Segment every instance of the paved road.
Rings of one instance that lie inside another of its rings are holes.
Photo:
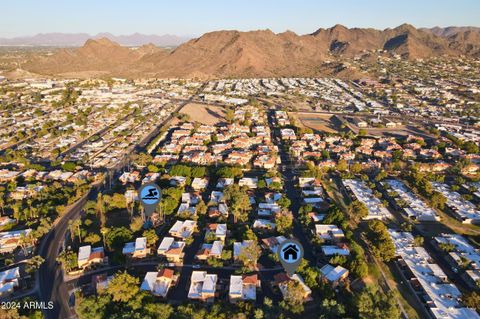
[[[296,172],[292,167],[291,160],[283,142],[279,146],[279,153],[282,163],[279,168],[280,173],[284,176],[284,187],[285,193],[291,202],[290,210],[291,210],[294,216],[293,230],[293,234],[301,243],[304,249],[304,258],[310,261],[311,265],[316,265],[316,257],[314,253],[313,247],[307,237],[299,222],[299,217],[298,212],[301,206],[301,201],[299,191],[296,187]],[[273,140],[280,139],[280,133],[273,115],[273,112],[269,112],[268,117],[270,127],[275,128],[272,130]]]
[[[63,275],[61,269],[57,263],[56,259],[62,247],[68,228],[68,221],[78,219],[82,213],[82,209],[88,199],[95,199],[99,191],[103,190],[100,185],[93,187],[91,191],[71,206],[65,214],[58,221],[42,241],[37,254],[41,256],[46,260],[37,273],[36,288],[39,300],[46,302],[53,301],[54,305],[53,310],[45,310],[44,314],[47,319],[68,318],[75,317],[68,304],[69,297],[67,288],[63,280]],[[135,151],[142,151],[158,130],[155,130],[140,142]],[[128,160],[123,160],[111,170],[113,174],[121,170],[128,164]],[[190,99],[181,103],[175,111],[177,112],[185,105],[193,99],[195,94]],[[159,123],[158,129],[173,118],[173,113],[160,124]],[[197,95],[203,88],[205,83],[197,92]]]
[[[78,219],[82,211],[82,209],[89,197],[94,196],[95,190],[92,190],[71,206],[62,218],[58,220],[57,224],[53,228],[46,236],[42,242],[39,249],[38,254],[43,257],[45,261],[38,271],[37,276],[38,297],[40,301],[46,302],[53,301],[54,305],[53,309],[44,311],[45,318],[68,318],[72,315],[69,311],[68,302],[68,294],[63,283],[63,277],[62,272],[58,266],[56,259],[65,238],[68,228],[68,221]]]

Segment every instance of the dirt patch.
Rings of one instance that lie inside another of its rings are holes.
[[[197,103],[189,103],[183,107],[180,113],[189,115],[191,121],[195,121],[204,124],[211,125],[215,125],[221,123],[225,121],[225,111],[223,107],[214,106],[201,104]]]
[[[333,115],[329,114],[325,114],[305,113],[297,112],[299,113],[290,113],[290,115],[294,116],[297,120],[299,124],[305,127],[311,128],[312,130],[317,131],[329,133],[337,133],[339,128],[336,126],[332,120]]]

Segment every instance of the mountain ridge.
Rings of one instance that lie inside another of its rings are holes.
[[[61,49],[52,55],[39,57],[25,63],[25,69],[32,72],[51,75],[85,71],[97,71],[117,76],[132,77],[154,76],[159,77],[265,77],[288,76],[316,76],[325,61],[343,57],[352,57],[375,51],[398,55],[406,59],[412,59],[445,56],[465,56],[480,57],[480,30],[462,29],[450,36],[441,36],[430,30],[417,29],[409,24],[403,24],[395,28],[382,30],[367,28],[350,28],[340,25],[325,29],[321,28],[310,34],[299,35],[291,31],[275,33],[268,29],[249,31],[225,30],[209,32],[197,38],[192,39],[171,50],[158,49],[151,45],[133,50],[105,38],[98,40],[89,40],[80,48]]]

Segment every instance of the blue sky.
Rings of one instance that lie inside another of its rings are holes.
[[[372,27],[382,29],[399,25],[406,22],[418,27],[461,25],[480,26],[480,0],[398,0],[394,1],[380,0],[242,0],[129,0],[3,0],[0,6],[0,37],[10,37],[52,32],[76,33],[83,32],[94,34],[100,32],[110,32],[114,34],[130,34],[136,32],[154,34],[200,35],[206,32],[223,29],[252,30],[269,28],[275,32],[291,30],[300,34],[310,33],[321,27],[329,27],[339,23],[351,27]]]

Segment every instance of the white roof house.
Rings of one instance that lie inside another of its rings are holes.
[[[245,240],[242,242],[234,242],[233,249],[233,253],[234,259],[237,259],[241,252],[244,248],[249,246],[253,241],[254,240]]]
[[[191,283],[189,288],[188,297],[190,299],[198,299],[202,300],[213,301],[215,296],[217,280],[218,278],[216,274],[209,274],[205,271],[193,271],[191,277]]]
[[[173,279],[173,270],[169,269],[164,269],[157,272],[147,272],[142,283],[140,288],[141,290],[150,291],[154,295],[164,297],[166,297],[169,290],[171,286]]]
[[[457,218],[463,222],[463,223],[480,224],[480,210],[473,203],[469,201],[464,199],[458,192],[452,191],[448,185],[442,183],[432,182],[432,185],[435,190],[441,193],[445,196],[447,200],[446,205],[453,211]]]
[[[345,246],[347,245],[342,246],[332,245],[322,245],[321,248],[324,255],[328,256],[337,255],[348,256],[350,253],[349,249]]]
[[[291,275],[293,276],[288,276],[289,279],[294,281],[298,282],[303,289],[304,293],[304,296],[307,298],[311,298],[310,296],[312,291],[311,290],[305,283],[303,279],[300,275],[296,274]],[[286,281],[279,283],[279,287],[282,294],[284,296],[287,294],[288,290],[288,286],[286,285]]]
[[[331,283],[335,283],[347,277],[349,272],[347,269],[340,266],[339,265],[335,267],[329,264],[324,265],[320,270],[321,274],[321,276],[326,279]]]
[[[223,192],[216,191],[212,191],[210,198],[210,201],[215,204],[223,201],[224,200],[224,196]]]
[[[379,198],[375,197],[372,190],[366,185],[363,181],[355,179],[344,179],[343,183],[347,189],[349,189],[356,199],[361,202],[367,207],[368,211],[368,215],[362,219],[368,220],[373,219],[387,219],[392,218],[391,214],[388,210],[382,203]]]
[[[254,221],[253,228],[274,229],[275,229],[275,223],[272,222],[268,220],[264,219],[257,219]]]
[[[193,233],[195,229],[196,225],[196,221],[190,220],[186,220],[184,221],[176,221],[169,231],[169,232],[173,237],[182,238],[184,239],[190,237]]]
[[[316,235],[325,240],[334,240],[339,239],[344,237],[344,232],[336,225],[316,224],[315,225],[315,231]]]
[[[242,186],[247,186],[247,187],[252,189],[257,188],[258,180],[258,178],[254,178],[244,177],[239,180],[239,185]]]
[[[475,310],[460,306],[459,300],[462,294],[455,285],[449,282],[446,275],[440,267],[432,262],[432,258],[423,247],[415,247],[414,237],[411,233],[389,230],[389,234],[394,242],[397,256],[401,258],[421,286],[429,301],[426,305],[430,311],[434,318],[459,319],[480,319],[480,315]]]
[[[79,268],[80,267],[85,263],[87,263],[91,253],[91,246],[89,245],[85,246],[83,246],[79,248],[78,257],[77,256]]]
[[[157,250],[158,255],[159,254],[163,254],[167,252],[168,250],[178,248],[183,248],[185,244],[185,242],[181,241],[174,241],[176,240],[172,237],[164,237],[161,242]]]
[[[233,184],[234,183],[234,179],[232,178],[220,178],[217,183],[216,188],[222,189],[223,188]]]
[[[122,251],[123,254],[127,255],[131,255],[134,257],[143,257],[147,254],[149,249],[147,247],[147,241],[146,237],[139,237],[133,242],[126,243]]]
[[[205,189],[208,185],[208,179],[206,178],[194,178],[191,185],[194,190],[198,190]]]
[[[258,285],[259,287],[259,282],[256,275],[246,276],[248,275],[231,275],[230,278],[229,293],[229,297],[231,301],[242,300],[256,300],[256,292]]]
[[[407,204],[403,208],[403,210],[408,217],[415,220],[422,221],[439,221],[440,218],[435,211],[431,208],[421,199],[407,188],[407,186],[402,182],[398,180],[393,179],[389,179],[382,183],[391,187],[391,189],[399,196],[394,198],[397,200],[402,200]]]
[[[20,270],[19,266],[14,268],[10,269],[0,272],[0,296],[4,296],[13,292],[14,288],[18,287],[19,285],[18,279],[20,278]]]

